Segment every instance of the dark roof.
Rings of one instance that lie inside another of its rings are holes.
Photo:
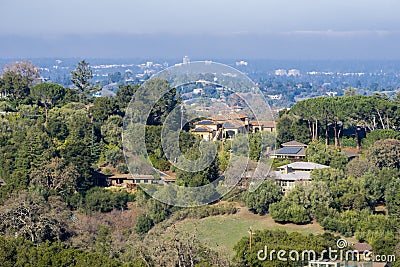
[[[124,179],[128,180],[139,179],[154,179],[154,176],[152,175],[141,175],[123,174],[116,174],[107,178],[110,179]]]
[[[198,127],[191,131],[196,132],[213,132],[213,130],[205,126],[201,126],[203,127]]]
[[[214,125],[218,124],[218,123],[212,120],[201,120],[203,121],[199,121],[194,124],[198,125]]]
[[[271,151],[270,155],[280,155],[297,156],[305,156],[306,148],[302,147],[283,147],[283,148],[273,151]]]
[[[277,152],[277,154],[281,154],[294,155],[299,153],[302,148],[300,147],[284,147],[280,149]]]
[[[242,122],[237,120],[232,120],[225,122],[223,125],[224,128],[229,129],[236,129],[240,128],[244,126]]]
[[[297,141],[292,141],[284,143],[280,146],[285,147],[307,147],[307,145],[299,142]]]

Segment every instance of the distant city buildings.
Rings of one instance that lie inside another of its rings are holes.
[[[289,70],[287,75],[290,76],[300,76],[300,71],[296,69],[292,69],[290,70]]]
[[[279,95],[267,95],[269,99],[274,100],[280,100],[282,98],[282,94],[277,94]]]
[[[275,71],[275,75],[278,76],[287,76],[287,71],[283,69],[278,69],[276,70]]]
[[[300,76],[301,73],[300,70],[296,69],[284,70],[286,69],[278,69],[274,71],[275,75],[278,76]]]
[[[248,64],[248,62],[242,60],[240,61],[239,61],[235,63],[237,67],[238,66],[247,66]]]
[[[197,89],[193,89],[193,94],[198,95],[196,94],[200,94],[204,91],[203,90],[202,88],[195,88]]]
[[[328,91],[330,92],[326,92],[327,95],[331,97],[333,97],[337,95],[339,93],[332,91]]]

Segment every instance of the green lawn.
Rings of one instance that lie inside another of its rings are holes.
[[[254,230],[269,229],[276,229],[285,230],[289,232],[301,232],[307,234],[312,233],[316,234],[323,233],[322,227],[317,223],[306,225],[297,225],[291,224],[281,225],[274,222],[270,216],[261,216],[250,213],[246,208],[242,208],[237,214],[210,217],[199,220],[189,219],[176,224],[177,229],[183,231],[196,231],[199,239],[206,246],[220,251],[224,250],[230,254],[231,256],[234,255],[233,246],[244,236],[249,235],[248,231],[250,227]]]

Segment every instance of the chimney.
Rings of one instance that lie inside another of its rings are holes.
[[[287,174],[292,172],[292,168],[287,165],[285,165],[283,171],[284,174]]]

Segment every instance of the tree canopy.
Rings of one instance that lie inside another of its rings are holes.
[[[81,96],[85,96],[90,88],[90,80],[93,76],[93,73],[90,67],[90,64],[84,60],[82,60],[77,64],[76,69],[71,71],[71,81],[78,89]]]

